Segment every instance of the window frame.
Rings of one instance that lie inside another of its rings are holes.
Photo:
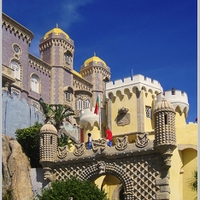
[[[20,62],[16,59],[12,59],[10,63],[10,68],[14,70],[14,75],[15,79],[20,80],[21,80],[21,66]],[[16,70],[16,65],[17,67],[18,70]]]
[[[40,77],[36,74],[32,74],[30,80],[30,85],[31,91],[38,93],[40,93]],[[35,80],[34,78],[35,76]]]

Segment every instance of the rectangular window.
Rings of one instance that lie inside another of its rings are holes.
[[[70,101],[70,94],[67,90],[66,95],[66,100]]]
[[[146,112],[146,117],[151,119],[152,117],[152,110],[150,106],[146,106],[145,108]]]

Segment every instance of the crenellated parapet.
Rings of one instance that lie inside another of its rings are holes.
[[[41,42],[39,46],[40,47],[40,51],[44,51],[44,50],[49,48],[53,46],[60,46],[64,48],[65,49],[70,50],[68,51],[72,52],[73,55],[74,51],[74,41],[70,39],[71,40],[67,40],[64,38],[55,39],[49,38],[51,39],[47,38],[49,39],[41,39]]]
[[[159,82],[157,81],[139,74],[132,77],[129,77],[122,79],[117,80],[113,82],[112,81],[107,83],[106,84],[106,98],[108,98],[109,94],[111,94],[112,93],[115,97],[118,91],[120,91],[123,96],[126,90],[128,89],[130,93],[132,93],[135,87],[136,89],[137,87],[138,91],[144,90],[146,93],[150,92],[154,95],[155,95],[163,91],[163,90]]]
[[[180,108],[181,113],[185,113],[186,117],[187,117],[187,116],[189,109],[188,97],[186,93],[179,90],[177,90],[171,89],[173,90],[169,90],[164,92],[157,95],[157,102],[161,101],[163,97],[172,104],[175,109]]]
[[[26,40],[27,43],[30,44],[33,38],[34,37],[32,32],[12,19],[8,16],[6,14],[2,13],[2,26],[5,26],[5,28],[10,30],[10,32],[12,32],[17,36],[20,38],[23,38],[21,39]]]

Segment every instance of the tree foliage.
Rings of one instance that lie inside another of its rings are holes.
[[[45,122],[51,121],[54,125],[57,130],[59,130],[62,124],[63,120],[67,118],[72,115],[74,115],[74,111],[69,106],[58,104],[48,104],[42,101],[39,101],[41,106],[42,106],[43,112],[45,116]]]
[[[74,177],[71,179],[67,179],[63,181],[56,181],[51,183],[51,187],[42,190],[42,194],[40,195],[38,195],[38,199],[41,200],[67,200],[71,198],[69,197],[73,197],[70,199],[77,200],[108,200],[105,192],[100,190],[96,185],[88,181],[81,181]]]
[[[70,139],[70,137],[65,134],[61,134],[60,138],[59,136],[58,139],[58,146],[62,147],[66,145],[67,145],[69,149],[72,147],[73,143]]]
[[[192,178],[190,183],[190,187],[193,191],[197,191],[197,189],[198,185],[197,187],[198,181],[198,174],[197,170],[194,170],[192,174]]]
[[[30,159],[31,168],[32,167],[41,167],[40,163],[39,162],[39,148],[40,130],[43,124],[35,123],[35,125],[28,128],[21,129],[17,129],[15,133],[16,137],[16,139],[22,147],[22,148],[24,152]]]

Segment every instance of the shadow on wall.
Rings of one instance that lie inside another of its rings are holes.
[[[48,181],[45,181],[44,178],[43,173],[44,175],[43,170],[42,168],[31,168],[31,176],[32,190],[34,194],[34,198],[35,197],[39,194],[41,194],[41,190],[46,187],[48,186]]]

